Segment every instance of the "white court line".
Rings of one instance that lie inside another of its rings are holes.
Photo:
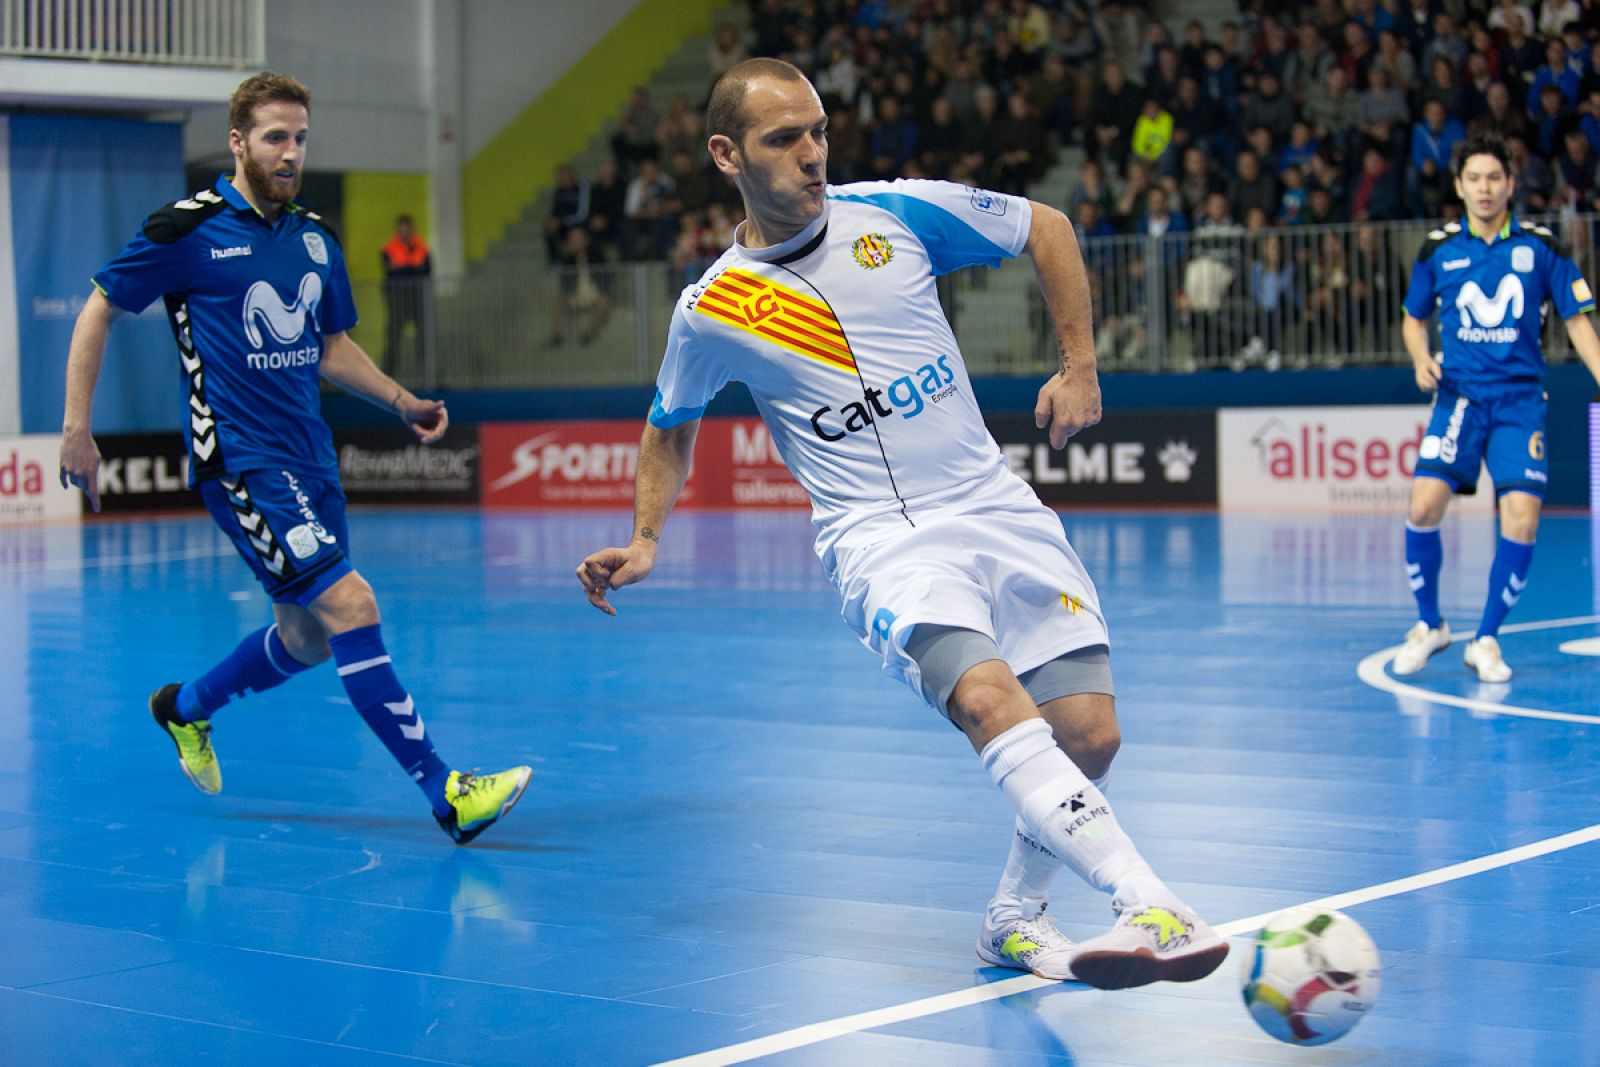
[[[1357,671],[1359,679],[1376,689],[1400,696],[1409,696],[1438,704],[1460,707],[1479,712],[1547,720],[1591,724],[1600,724],[1600,715],[1570,713],[1502,704],[1486,700],[1442,694],[1397,680],[1383,670],[1402,646],[1396,645],[1371,654],[1360,661]],[[1508,625],[1501,628],[1503,633],[1522,632],[1575,626],[1600,622],[1600,614]],[[1467,640],[1466,633],[1453,637],[1452,644]]]
[[[724,1067],[826,1041],[833,1038],[990,1001],[1060,983],[1031,974],[815,1024],[664,1062],[655,1067]],[[1600,840],[1600,823],[1572,832],[1401,879],[1313,900],[1306,903],[1331,908],[1343,908],[1418,890]],[[1217,933],[1230,937],[1258,930],[1279,909],[1217,925]]]

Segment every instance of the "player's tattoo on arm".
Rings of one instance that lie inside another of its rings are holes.
[[[652,542],[659,544],[659,533],[649,526],[643,526],[639,532],[639,536]]]
[[[1070,368],[1070,359],[1068,349],[1066,343],[1058,338],[1059,371],[1062,376],[1066,376]]]
[[[400,410],[400,402],[404,394],[404,387],[398,389],[390,405],[397,414]]]

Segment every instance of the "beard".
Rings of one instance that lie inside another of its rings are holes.
[[[246,150],[243,160],[245,177],[252,193],[259,202],[287,203],[297,195],[301,187],[302,172],[296,168],[295,176],[291,184],[287,185],[274,180],[273,176]]]

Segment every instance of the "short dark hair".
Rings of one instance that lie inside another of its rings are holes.
[[[1496,133],[1480,133],[1471,136],[1457,144],[1454,152],[1453,171],[1456,178],[1461,177],[1468,159],[1477,155],[1490,155],[1499,161],[1508,177],[1511,175],[1510,152],[1505,140]]]
[[[260,105],[277,102],[298,104],[311,111],[311,93],[305,85],[291,76],[264,71],[247,79],[236,88],[230,100],[229,115],[229,128],[247,135],[254,125],[253,111]]]
[[[785,82],[807,81],[803,71],[786,61],[767,58],[753,58],[738,63],[722,75],[714,85],[708,105],[707,116],[707,131],[710,136],[726,136],[740,146],[752,123],[742,106],[751,82],[762,77],[770,77]]]

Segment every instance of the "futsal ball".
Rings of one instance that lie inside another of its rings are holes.
[[[1295,1045],[1316,1045],[1334,1041],[1349,1031],[1371,1010],[1380,989],[1380,962],[1376,947],[1362,926],[1339,911],[1305,904],[1274,915],[1256,936],[1242,963],[1242,994],[1251,1016],[1270,1036]]]

